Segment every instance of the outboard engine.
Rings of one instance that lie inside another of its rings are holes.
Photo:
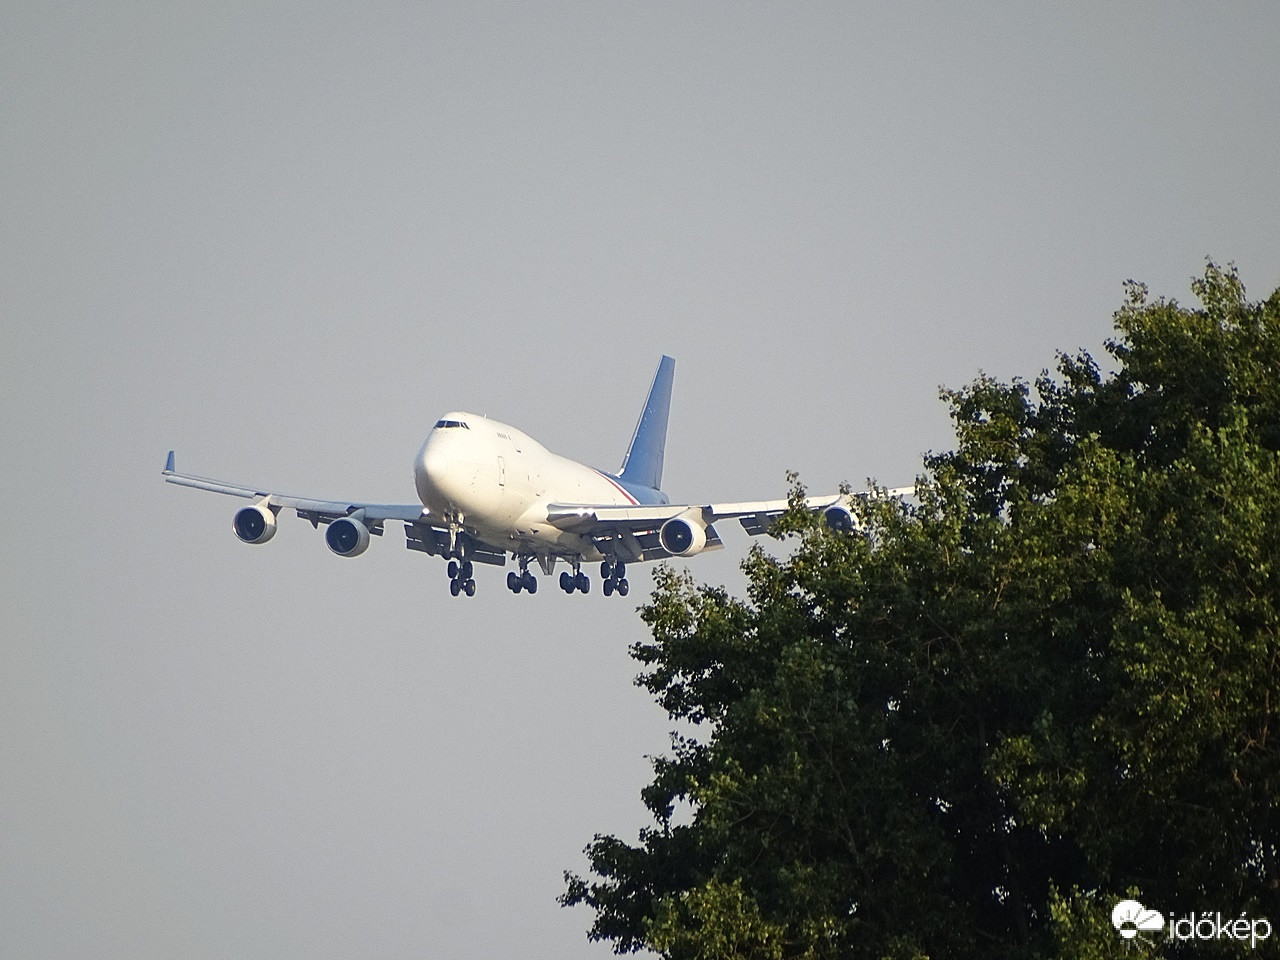
[[[685,517],[676,517],[666,521],[659,530],[659,542],[666,552],[675,556],[688,557],[699,553],[706,545],[707,540],[705,527],[700,523]]]
[[[835,504],[822,511],[827,526],[832,530],[839,533],[849,533],[853,531],[855,526],[854,518],[850,510],[842,504]]]
[[[233,529],[237,537],[245,543],[260,544],[269,541],[274,535],[277,528],[276,517],[270,508],[261,503],[244,507],[237,511],[233,519]]]
[[[329,524],[325,534],[326,543],[335,554],[345,557],[352,557],[360,555],[369,547],[370,533],[367,527],[359,520],[352,517],[343,517],[333,521]]]

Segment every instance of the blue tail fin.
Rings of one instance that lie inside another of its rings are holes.
[[[661,488],[665,446],[675,365],[674,359],[664,355],[661,360],[618,477],[625,482],[657,490]]]

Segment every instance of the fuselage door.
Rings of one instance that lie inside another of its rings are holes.
[[[505,459],[501,456],[497,456],[498,476],[498,483],[499,487],[505,487]]]

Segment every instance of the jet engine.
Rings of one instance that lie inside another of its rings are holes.
[[[333,521],[329,524],[325,534],[326,543],[335,554],[345,557],[352,557],[360,555],[368,548],[370,540],[370,530],[359,520],[352,517],[343,517]]]
[[[707,545],[706,528],[700,523],[685,517],[676,517],[666,521],[659,530],[659,542],[665,551],[675,556],[688,557],[698,553]]]
[[[852,513],[847,507],[841,504],[835,504],[822,511],[827,526],[832,530],[839,533],[848,533],[853,531],[855,523]]]
[[[233,519],[233,528],[237,537],[245,543],[260,544],[269,541],[274,535],[277,528],[276,517],[270,508],[260,503],[238,509]]]

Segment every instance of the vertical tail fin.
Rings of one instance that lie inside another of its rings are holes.
[[[674,359],[664,355],[660,362],[619,474],[621,480],[654,489],[661,489],[664,455],[675,363]]]

